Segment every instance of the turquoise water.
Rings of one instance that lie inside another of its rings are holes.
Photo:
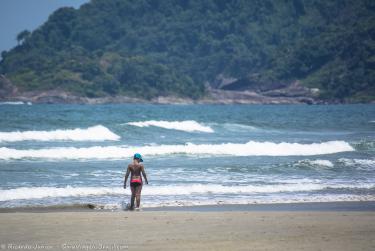
[[[118,105],[30,105],[17,103],[0,105],[0,207],[32,206],[39,205],[43,206],[92,203],[109,208],[120,208],[122,202],[129,200],[129,191],[122,188],[123,176],[127,165],[136,151],[142,154],[151,185],[143,186],[143,207],[159,206],[263,203],[319,201],[354,201],[375,199],[375,105],[346,105],[316,106],[294,105],[281,106],[261,105],[141,105],[130,104]]]

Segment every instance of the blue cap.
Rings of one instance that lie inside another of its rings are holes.
[[[135,153],[133,158],[135,159],[139,159],[141,161],[139,162],[143,162],[143,160],[141,154],[137,153]]]

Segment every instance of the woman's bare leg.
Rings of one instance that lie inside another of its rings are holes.
[[[131,189],[131,202],[130,209],[133,210],[134,208],[134,201],[136,197],[136,191],[135,187],[131,186],[130,185]]]

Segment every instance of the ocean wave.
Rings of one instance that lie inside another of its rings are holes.
[[[330,154],[355,150],[346,142],[342,141],[333,141],[309,144],[261,142],[250,141],[244,144],[227,143],[221,144],[194,144],[190,143],[183,145],[164,145],[136,147],[114,146],[96,146],[84,148],[66,147],[39,149],[34,149],[20,150],[4,147],[0,147],[0,159],[6,160],[11,159],[32,159],[36,158],[51,159],[122,159],[131,157],[136,152],[140,152],[146,156],[181,154],[196,155],[213,155],[246,156],[305,156]]]
[[[120,139],[120,137],[112,132],[107,128],[101,125],[95,125],[97,126],[90,127],[86,129],[82,129],[78,128],[74,129],[57,130],[49,131],[24,131],[4,132],[0,132],[0,142],[6,142],[29,141],[31,140],[36,141],[59,141],[63,140],[68,141],[94,141],[115,140],[115,141]]]
[[[227,186],[211,184],[176,185],[164,186],[145,186],[142,192],[143,195],[158,196],[194,195],[200,195],[208,194],[212,195],[229,194],[243,195],[250,194],[267,194],[289,192],[300,192],[319,191],[329,189],[373,189],[374,185],[367,184],[359,185],[332,185],[308,183],[298,183],[296,184],[262,185],[262,186],[247,185],[243,186]],[[0,201],[18,200],[25,199],[40,199],[50,197],[67,197],[117,195],[127,195],[131,192],[118,187],[114,188],[106,187],[74,187],[68,186],[66,187],[23,187],[5,190],[0,190]]]
[[[357,142],[353,142],[353,144],[352,144],[354,148],[359,150],[362,151],[375,151],[375,141],[369,140],[364,140]]]
[[[374,170],[375,168],[375,159],[355,159],[341,158],[337,161],[345,166],[352,167],[354,167],[361,170]]]
[[[232,205],[279,204],[294,203],[335,202],[364,202],[375,201],[375,195],[369,195],[337,194],[313,195],[306,196],[297,194],[293,195],[289,194],[285,195],[281,194],[276,194],[273,196],[249,196],[236,198],[232,197],[230,198],[226,197],[202,198],[173,199],[172,200],[168,197],[160,197],[156,200],[149,200],[147,199],[142,202],[142,208],[167,207],[178,207],[201,206]],[[28,211],[26,210],[34,211],[45,210],[49,211],[56,210],[65,210],[70,209],[75,211],[82,209],[109,210],[127,210],[129,201],[126,199],[118,203],[116,198],[112,203],[104,202],[79,202],[75,203],[63,202],[60,204],[53,203],[47,204],[43,203],[43,206],[36,204],[29,200],[24,204],[12,204],[12,200],[6,204],[2,204],[1,210],[9,211],[8,210],[16,209],[15,212],[22,210]]]
[[[252,132],[257,131],[261,131],[263,130],[259,128],[254,126],[242,124],[232,123],[226,123],[222,124],[214,124],[217,125],[222,126],[226,129],[230,131],[238,132],[245,131],[245,132],[250,131]]]
[[[213,133],[214,131],[211,127],[203,125],[197,122],[192,120],[180,121],[163,121],[149,120],[151,121],[130,122],[129,122],[125,124],[140,127],[147,127],[151,126],[158,127],[166,129],[170,129],[183,131],[190,132],[200,132]]]
[[[7,101],[5,102],[0,102],[0,105],[32,105],[32,104],[31,102],[15,101]]]
[[[318,159],[314,160],[302,160],[297,163],[300,164],[306,164],[314,166],[324,167],[329,168],[334,167],[334,165],[331,161],[322,159]]]

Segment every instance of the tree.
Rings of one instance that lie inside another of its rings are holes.
[[[29,38],[31,33],[29,32],[31,31],[25,30],[24,30],[18,34],[16,38],[18,43],[18,45],[22,44],[25,40]]]
[[[374,87],[375,75],[374,38],[375,24],[372,20],[375,12],[374,1],[368,0],[347,1],[339,0],[284,0],[280,1],[266,0],[144,0],[140,1],[126,0],[93,0],[76,10],[72,8],[62,8],[54,12],[47,21],[31,34],[26,30],[17,35],[18,46],[2,55],[3,59],[0,63],[0,74],[4,74],[19,87],[29,90],[61,89],[73,91],[78,95],[88,93],[92,96],[137,94],[152,98],[159,95],[173,95],[193,98],[205,95],[205,86],[218,87],[214,83],[220,76],[238,80],[232,85],[225,85],[232,90],[268,90],[298,81],[307,87],[320,89],[321,98],[339,98],[345,101],[355,98],[359,101],[375,99]]]

